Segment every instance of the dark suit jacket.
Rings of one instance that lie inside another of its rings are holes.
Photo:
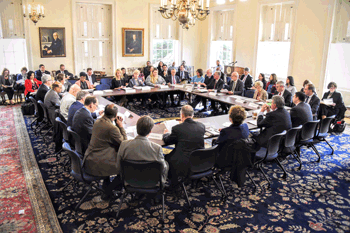
[[[251,75],[249,73],[244,83],[244,88],[247,90],[251,88],[252,88],[253,84],[253,79]],[[242,82],[245,76],[244,73],[240,78],[242,80]]]
[[[181,81],[188,80],[190,79],[189,73],[186,71],[184,71],[184,77],[181,77],[181,73],[183,73],[179,70],[176,74],[176,76],[178,76],[179,77]]]
[[[243,95],[244,87],[244,86],[243,82],[239,79],[238,78],[236,82],[237,82],[234,92],[234,95]],[[232,91],[233,85],[233,80],[231,80],[229,85],[226,89],[229,91]]]
[[[41,80],[43,73],[43,71],[42,73],[40,69],[35,71],[35,76],[37,80],[41,81]],[[51,75],[49,71],[48,72],[46,69],[44,73],[50,75]]]
[[[94,74],[91,75],[92,82],[89,83],[94,84],[96,81],[96,75]],[[88,77],[86,79],[90,81]]]
[[[318,111],[320,104],[320,100],[316,94],[314,93],[313,97],[312,95],[310,102],[309,100],[309,104],[311,108],[312,114],[314,115],[313,119],[316,120],[317,118]],[[305,101],[306,103],[306,100]]]
[[[52,124],[54,125],[56,115],[55,110],[60,108],[60,98],[57,92],[52,89],[50,89],[46,94],[44,100],[44,104],[48,110],[49,117]]]
[[[292,126],[290,115],[287,110],[283,108],[279,108],[274,111],[267,113],[265,119],[261,114],[258,118],[257,122],[257,126],[260,128],[264,128],[261,132],[256,138],[258,145],[262,146],[263,147],[267,147],[267,144],[270,137],[274,135],[282,132],[291,128]]]
[[[93,126],[94,124],[94,120],[92,116],[90,111],[83,107],[82,106],[74,115],[72,125],[72,129],[80,136],[81,140],[82,149],[83,155],[87,149],[89,145],[92,133]]]
[[[189,169],[189,160],[191,152],[195,150],[204,148],[204,139],[205,127],[203,123],[197,122],[190,118],[188,118],[181,124],[174,126],[172,130],[171,134],[163,134],[163,140],[167,145],[175,144],[175,149],[169,154],[169,158],[165,159],[169,162],[170,169],[174,169],[173,171],[179,176],[185,176]]]
[[[313,120],[313,118],[311,108],[309,104],[302,102],[301,102],[290,110],[291,119],[292,123],[292,127],[297,127],[297,126],[305,124],[305,123]]]
[[[218,79],[217,83],[216,84],[215,86],[215,81],[217,81],[213,78],[207,86],[207,89],[215,89],[219,91],[222,89],[223,89],[224,85],[224,81],[222,79]]]
[[[336,103],[335,108],[341,109],[344,105],[342,94],[340,92],[334,91],[334,92],[330,98],[334,99],[333,100],[333,103]],[[322,100],[327,98],[330,93],[329,91],[325,93],[324,94],[322,98]]]
[[[167,84],[170,83],[170,84],[174,84],[173,82],[172,76],[171,75],[167,75],[169,76],[165,77],[165,80]],[[181,81],[179,77],[180,76],[175,75],[175,79],[176,83],[175,84],[177,84],[181,83]]]
[[[72,126],[73,120],[73,118],[75,114],[79,109],[83,107],[83,104],[81,102],[77,101],[75,102],[71,105],[69,109],[68,114],[67,126]],[[92,116],[95,120],[97,117],[96,113],[91,113]]]
[[[38,89],[37,93],[35,97],[37,101],[40,100],[44,103],[44,99],[46,94],[50,89],[44,84],[42,84]]]
[[[71,77],[69,78],[73,78],[73,74],[68,71],[69,70],[64,70],[64,73],[65,75]],[[60,73],[62,72],[59,70],[56,71],[56,76]]]
[[[283,97],[285,102],[285,106],[291,107],[292,105],[292,96],[290,91],[289,93],[289,91],[285,89],[283,95]],[[273,95],[277,95],[279,94],[276,90],[276,93]]]

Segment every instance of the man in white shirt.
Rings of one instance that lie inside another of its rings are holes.
[[[65,95],[64,96],[61,101],[60,110],[61,115],[65,118],[66,122],[68,119],[68,114],[70,106],[76,101],[76,96],[79,91],[81,91],[81,89],[78,85],[74,84],[75,85],[72,85],[68,93]]]
[[[93,73],[93,72],[92,68],[87,68],[87,78],[89,82],[90,82],[93,86],[96,81],[96,77]]]
[[[221,64],[220,65],[220,60],[217,60],[216,62],[217,66],[216,65],[215,69],[217,72],[219,67],[219,71],[223,72],[223,68]]]
[[[292,105],[292,96],[290,91],[289,93],[289,91],[285,89],[285,85],[283,81],[279,81],[278,83],[277,81],[276,87],[277,93],[274,95],[278,95],[283,97],[285,102],[285,105],[289,107],[293,106]]]
[[[249,74],[250,70],[247,66],[245,69],[244,67],[244,73],[241,77],[242,82],[243,80],[245,90],[251,89],[253,85],[253,79],[251,75]]]
[[[317,97],[316,93],[316,89],[314,85],[312,84],[307,84],[304,89],[304,91],[307,97],[306,96],[305,103],[309,104],[311,108],[313,116],[313,119],[316,120],[318,111],[320,105],[320,101],[319,97]]]

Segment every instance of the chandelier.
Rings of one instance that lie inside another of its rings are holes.
[[[204,10],[204,0],[178,0],[178,4],[176,0],[161,0],[161,5],[159,10],[158,10],[161,14],[163,18],[168,19],[176,20],[178,19],[183,29],[189,29],[190,26],[194,26],[197,19],[201,21],[205,20],[210,12],[209,9],[209,0],[206,0],[206,6]]]
[[[26,9],[28,13],[28,18],[32,20],[34,22],[35,26],[36,24],[40,19],[45,17],[44,14],[44,9],[43,5],[37,4],[39,3],[34,3],[34,0],[33,1],[32,3],[28,3],[27,8],[24,4],[23,7],[23,16],[26,17]]]

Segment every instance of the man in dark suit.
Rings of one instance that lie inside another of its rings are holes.
[[[169,178],[171,182],[172,187],[175,187],[178,183],[178,177],[187,175],[190,168],[189,165],[189,160],[191,152],[195,150],[204,148],[204,139],[205,127],[203,123],[197,122],[192,119],[194,114],[193,108],[189,105],[186,105],[181,108],[180,116],[181,114],[181,121],[182,123],[173,127],[170,134],[169,134],[167,129],[164,131],[163,140],[167,145],[175,144],[175,149],[171,153],[166,156],[166,160],[169,164]]]
[[[37,101],[41,100],[44,104],[44,99],[47,92],[49,91],[52,84],[52,81],[51,76],[47,75],[44,75],[42,78],[42,85],[40,85],[40,86],[35,97]]]
[[[146,67],[143,68],[143,72],[145,79],[150,75],[150,67],[152,66],[150,61],[147,61],[147,63]]]
[[[316,94],[316,89],[314,85],[310,83],[305,86],[304,91],[306,95],[305,103],[309,104],[310,105],[313,117],[313,120],[315,120],[317,119],[317,115],[320,104],[320,100]]]
[[[274,94],[277,95],[282,96],[284,98],[285,106],[291,107],[292,105],[292,96],[290,91],[289,93],[289,91],[285,89],[285,85],[283,81],[279,81],[278,83],[277,81],[276,88],[277,92]]]
[[[39,65],[39,70],[36,70],[35,72],[35,76],[37,80],[42,81],[42,79],[41,79],[43,75],[43,74],[47,74],[50,75],[50,72],[46,70],[45,71],[45,66],[42,64]]]
[[[297,127],[297,126],[305,124],[305,123],[313,120],[312,112],[309,104],[305,103],[305,94],[301,92],[296,92],[293,98],[293,103],[296,105],[290,111],[291,119],[292,123],[292,127]]]
[[[205,87],[210,83],[213,78],[212,71],[212,69],[208,69],[206,72],[205,79],[204,83],[201,83],[201,86],[204,87]]]
[[[65,70],[65,65],[63,64],[60,65],[60,70],[56,71],[56,76],[60,73],[62,73],[66,75],[66,77],[70,76],[68,77],[73,78],[73,74],[71,73],[67,70]]]
[[[168,85],[180,84],[181,83],[180,78],[176,75],[176,71],[177,70],[173,69],[171,70],[171,74],[165,77],[165,80]],[[166,95],[171,95],[170,96],[171,102],[171,106],[176,106],[174,102],[174,94],[180,94],[180,98],[177,105],[179,106],[180,105],[180,101],[182,100],[184,95],[183,92],[168,92],[170,93]],[[167,96],[166,97],[165,99],[167,99]]]
[[[60,100],[59,93],[61,93],[62,85],[61,83],[56,81],[52,85],[52,89],[49,90],[46,94],[44,100],[44,104],[48,110],[49,117],[52,124],[54,125],[56,115],[55,110],[60,108]]]
[[[225,83],[224,82],[220,77],[221,73],[220,71],[216,71],[214,74],[214,77],[207,87],[208,91],[211,92],[215,91],[220,92],[223,88]],[[211,107],[213,110],[211,114],[212,115],[214,116],[218,114],[218,110],[215,103],[217,103],[213,100],[211,100]],[[205,105],[206,107],[206,101],[204,101]]]
[[[96,81],[96,76],[97,75],[93,74],[92,68],[87,68],[87,79],[93,86]]]
[[[58,34],[59,33],[55,32],[53,34],[53,40],[50,47],[47,50],[47,55],[61,55],[63,51],[62,50],[62,41],[58,38]]]
[[[245,90],[248,90],[252,88],[253,84],[253,79],[251,75],[249,74],[250,70],[247,66],[245,69],[244,67],[244,73],[241,77],[240,79],[243,81]]]
[[[240,75],[236,72],[232,72],[231,76],[231,80],[229,86],[226,85],[224,88],[224,89],[228,90],[228,94],[241,95],[243,95],[244,87],[243,81],[242,81],[238,78],[239,76]],[[225,114],[226,112],[227,114],[227,104],[221,103],[221,106]]]
[[[180,77],[181,82],[187,83],[190,79],[189,73],[186,71],[184,65],[181,65],[177,74],[175,74],[179,77]]]
[[[284,99],[280,96],[273,96],[271,106],[271,108],[266,104],[263,105],[259,114],[257,121],[257,126],[260,128],[264,128],[258,136],[255,136],[258,145],[266,148],[269,138],[274,135],[282,132],[291,128],[292,126],[290,115],[286,109],[284,109]],[[264,119],[263,114],[266,110],[267,112],[266,116]]]
[[[89,145],[92,133],[93,126],[94,124],[94,120],[91,114],[92,113],[98,108],[98,101],[96,97],[94,96],[87,96],[84,102],[84,106],[75,113],[73,119],[72,126],[72,130],[74,131],[80,136],[83,155],[81,156],[84,156],[85,152],[87,149]]]

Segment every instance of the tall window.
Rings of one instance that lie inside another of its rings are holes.
[[[232,54],[233,54],[232,48],[233,40],[233,24],[234,10],[228,10],[224,11],[214,11],[212,34],[211,39],[212,37],[210,52],[211,56],[210,57],[210,66],[216,66],[216,60],[220,60],[221,64],[224,65],[232,62],[233,60]]]
[[[1,39],[0,42],[0,72],[2,72],[3,68],[5,68],[9,69],[11,74],[21,73],[20,72],[21,68],[23,67],[27,67],[27,60],[26,43],[25,39]]]
[[[261,14],[260,31],[257,56],[257,68],[256,73],[263,73],[268,74],[275,73],[280,80],[285,80],[288,75],[289,60],[290,54],[290,42],[293,17],[294,4],[288,3],[289,4],[280,3],[278,4],[262,6]]]
[[[170,65],[174,61],[179,65],[179,51],[178,28],[179,26],[176,21],[169,19],[164,19],[158,10],[160,6],[154,5],[151,9],[151,25],[152,23],[151,32],[151,39],[150,43],[151,47],[151,53],[150,55],[152,64],[157,65],[159,61],[163,61],[165,64]]]

